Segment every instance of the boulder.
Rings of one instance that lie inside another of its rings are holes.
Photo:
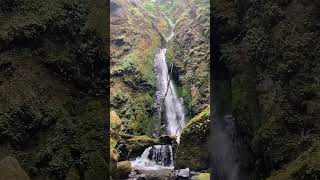
[[[132,169],[131,164],[131,162],[129,161],[121,161],[123,162],[119,162],[117,163],[116,178],[123,179],[128,178],[129,175]]]
[[[190,169],[188,168],[184,168],[186,169],[180,169],[177,174],[178,179],[179,177],[186,178],[190,177]]]
[[[117,163],[119,158],[119,154],[117,150],[112,146],[110,146],[110,157],[109,155],[110,159],[110,171],[112,175],[116,173],[115,172],[117,168]]]
[[[175,145],[176,143],[176,136],[165,135],[161,135],[158,139],[157,142],[158,140],[158,144],[165,145]]]
[[[158,142],[153,139],[147,136],[135,136],[127,140],[127,147],[129,151],[129,157],[137,157],[141,155],[144,151],[147,148],[151,146],[156,144]]]
[[[110,111],[110,129],[117,130],[121,130],[122,126],[120,125],[122,125],[122,121],[115,111]]]
[[[198,180],[210,180],[210,173],[200,173],[200,174],[195,176],[193,179]]]
[[[30,178],[26,172],[22,169],[19,163],[15,158],[8,156],[6,157],[0,161],[0,180],[30,180]]]
[[[210,133],[210,131],[209,106],[205,110],[193,118],[185,127],[182,132],[181,137],[180,143],[177,148],[176,157],[176,167],[181,169],[189,167],[190,169],[197,170],[207,170],[210,166],[210,162],[208,148],[208,144]]]

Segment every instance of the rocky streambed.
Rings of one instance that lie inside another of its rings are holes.
[[[191,171],[187,168],[188,169],[174,170],[165,169],[157,170],[153,170],[143,171],[133,170],[128,179],[126,180],[181,180],[201,180],[201,178],[205,178],[209,180],[211,178],[210,177],[209,173],[202,173]]]

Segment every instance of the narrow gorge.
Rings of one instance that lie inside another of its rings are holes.
[[[209,109],[209,45],[208,47],[209,37],[202,34],[204,31],[208,36],[209,30],[209,1],[198,2],[188,1],[134,1],[126,2],[113,0],[111,4],[111,57],[111,123],[111,144],[110,159],[115,163],[111,167],[111,174],[114,179],[135,179],[139,178],[152,179],[174,179],[178,178],[197,179],[203,177],[209,178],[209,163],[208,140],[210,132]],[[205,26],[196,27],[199,19],[206,22]],[[198,29],[185,28],[188,24]],[[195,6],[190,5],[186,7],[184,3],[191,3]],[[130,29],[132,24],[135,29]],[[189,41],[195,38],[195,42]],[[197,74],[196,69],[201,70]],[[189,54],[190,50],[194,54]],[[207,87],[202,85],[207,83]]]

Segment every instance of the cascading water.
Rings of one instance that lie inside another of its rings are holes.
[[[178,97],[175,89],[174,82],[170,78],[169,69],[167,64],[165,55],[166,55],[167,48],[162,48],[156,56],[155,61],[155,70],[157,77],[156,79],[157,83],[157,103],[160,107],[164,97],[164,108],[166,123],[166,133],[170,135],[176,135],[178,144],[180,141],[180,137],[182,128],[185,124],[185,115],[183,103],[183,99]],[[174,34],[174,24],[168,19],[172,28],[170,36],[166,40],[167,42],[170,41]]]
[[[166,122],[166,134],[173,135],[177,135],[177,141],[179,144],[182,128],[185,124],[185,115],[183,103],[183,99],[178,97],[175,89],[174,82],[170,80],[169,69],[166,60],[165,56],[166,52],[166,48],[161,48],[156,55],[155,60],[155,66],[157,86],[157,91],[156,95],[157,99],[156,102],[160,108],[162,101],[164,109]],[[142,156],[137,158],[136,160],[132,161],[132,165],[133,169],[146,170],[174,169],[174,163],[172,145],[155,145],[148,148],[143,152]],[[168,19],[172,29],[170,36],[166,38],[167,43],[173,36],[174,24]]]
[[[173,169],[174,167],[173,155],[172,146],[170,145],[155,145],[148,148],[143,152],[142,156],[137,158],[136,160],[132,162],[132,167],[142,170],[149,170],[168,169]]]

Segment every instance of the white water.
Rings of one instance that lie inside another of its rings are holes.
[[[175,88],[174,83],[172,79],[170,80],[169,70],[165,55],[166,55],[167,48],[163,48],[156,54],[155,61],[155,65],[157,88],[157,94],[156,92],[157,99],[157,103],[159,106],[165,97],[164,102],[166,125],[166,134],[173,135],[177,136],[177,142],[180,143],[180,137],[182,129],[185,124],[185,115],[183,103],[183,99],[178,97]],[[155,170],[170,169],[174,169],[174,163],[172,147],[171,145],[156,145],[148,148],[144,151],[142,155],[135,160],[131,162],[133,169],[146,170]],[[172,29],[171,33],[166,39],[167,42],[171,40],[174,35],[174,24],[168,19],[169,22]]]
[[[131,162],[132,166],[135,169],[146,170],[150,170],[169,169],[174,169],[174,164],[172,146],[170,145],[155,145],[145,149],[145,150],[141,156],[136,159],[136,160]]]
[[[185,112],[183,104],[183,99],[178,97],[175,88],[174,83],[172,79],[170,81],[169,70],[168,65],[165,57],[167,49],[163,47],[156,56],[155,61],[155,69],[157,77],[156,79],[157,83],[157,103],[160,104],[163,98],[165,98],[164,102],[166,125],[167,134],[172,135],[176,135],[178,144],[180,141],[180,137],[182,129],[185,124]],[[171,40],[174,35],[174,24],[168,19],[171,26],[172,30],[171,34],[166,39],[167,42]]]

